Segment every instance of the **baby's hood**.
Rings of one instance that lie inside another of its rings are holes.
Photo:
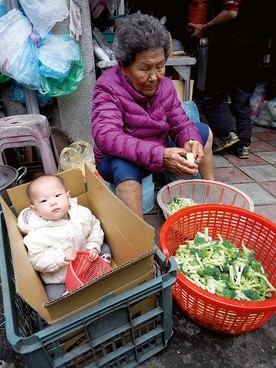
[[[18,227],[22,233],[27,234],[32,230],[37,228],[46,226],[45,220],[38,216],[29,208],[25,208],[19,213],[17,224],[18,222]]]

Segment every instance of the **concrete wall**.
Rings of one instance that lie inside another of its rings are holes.
[[[83,140],[92,143],[91,130],[91,114],[93,89],[95,82],[95,66],[93,49],[92,44],[92,35],[89,2],[88,0],[81,0],[81,7],[82,35],[80,39],[80,45],[85,65],[85,75],[83,81],[76,91],[66,96],[58,98],[58,106],[61,128],[67,132],[75,140]],[[55,31],[59,32],[60,30],[68,31],[69,27],[69,20],[65,20],[60,27],[55,26]],[[69,6],[69,0],[68,2],[68,8]]]

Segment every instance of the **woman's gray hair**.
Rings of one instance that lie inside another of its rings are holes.
[[[134,62],[136,55],[144,51],[155,48],[163,48],[165,53],[165,60],[169,57],[171,45],[169,33],[164,25],[156,18],[150,15],[138,13],[134,13],[126,16],[120,23],[116,31],[115,38],[113,44],[113,50],[118,64],[124,67],[128,67]]]

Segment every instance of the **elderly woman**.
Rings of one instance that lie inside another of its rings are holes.
[[[94,141],[94,151],[97,169],[102,177],[107,181],[115,184],[117,196],[131,209],[142,218],[142,179],[153,172],[160,172],[168,171],[178,176],[190,176],[200,173],[203,179],[213,180],[212,151],[212,133],[206,124],[192,122],[183,109],[179,100],[173,82],[165,74],[165,64],[170,52],[170,40],[168,32],[158,19],[150,15],[135,13],[125,17],[117,29],[114,42],[113,49],[118,65],[107,70],[96,82],[94,92],[92,118],[92,134]],[[191,151],[195,158],[194,162],[190,162],[185,155]]]

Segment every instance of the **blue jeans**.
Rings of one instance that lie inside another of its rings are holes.
[[[143,168],[132,162],[119,158],[110,155],[106,155],[97,165],[97,169],[102,178],[106,181],[115,185],[115,187],[122,182],[126,180],[134,180],[142,184],[142,179],[147,176],[151,174],[151,172]],[[209,136],[209,127],[205,124],[197,121],[196,125],[198,129],[204,145],[205,146]],[[183,178],[177,176],[169,171],[165,170],[164,175],[165,182],[169,182]],[[169,138],[169,146],[171,147],[175,146],[174,142]],[[185,179],[196,178],[201,176],[185,177]]]

